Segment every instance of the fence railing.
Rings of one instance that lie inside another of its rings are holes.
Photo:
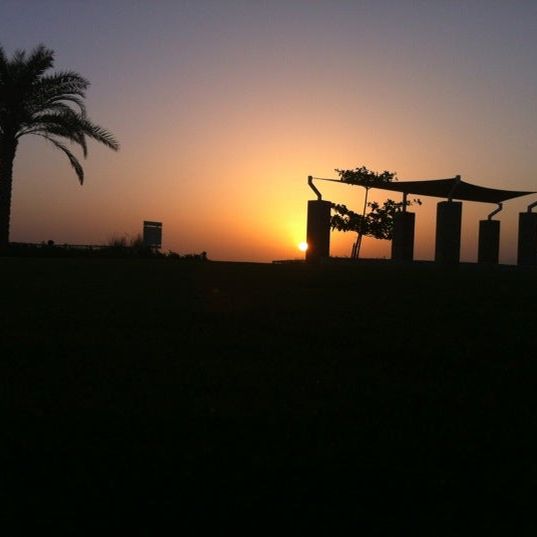
[[[10,246],[19,248],[60,248],[64,249],[87,250],[95,250],[110,249],[117,248],[117,246],[109,245],[98,245],[92,244],[88,245],[72,244],[66,243],[62,244],[49,241],[49,242],[34,243],[26,242],[9,242]]]

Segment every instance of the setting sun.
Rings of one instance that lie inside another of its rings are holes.
[[[308,249],[308,245],[307,242],[300,242],[298,245],[298,249],[303,252],[304,252]]]
[[[82,188],[63,150],[36,136],[21,136],[15,162],[8,240],[15,242],[106,246],[113,237],[137,237],[145,220],[162,222],[162,251],[183,255],[207,253],[209,260],[261,262],[310,257],[314,246],[306,249],[307,203],[317,196],[308,185],[307,177],[338,179],[336,170],[364,166],[374,171],[391,170],[402,181],[460,176],[470,183],[498,189],[536,191],[537,161],[535,157],[537,72],[535,68],[537,2],[486,2],[465,2],[463,10],[457,2],[356,2],[262,2],[160,2],[157,10],[148,2],[108,2],[129,7],[114,11],[101,2],[79,3],[82,15],[66,0],[25,3],[32,7],[22,12],[18,2],[0,2],[0,20],[11,21],[2,27],[1,44],[8,60],[21,47],[28,55],[40,42],[55,52],[54,70],[72,69],[91,82],[87,92],[88,116],[114,134],[122,146],[117,154],[101,143],[91,143]],[[416,213],[414,259],[431,261],[435,255],[436,199],[424,196]],[[526,212],[529,200],[511,201],[497,217],[502,220],[499,263],[516,263],[519,212]],[[465,202],[461,227],[461,261],[477,261],[479,222],[491,212],[486,205]],[[316,182],[323,199],[359,212],[363,209],[365,189],[336,182]],[[331,229],[329,254],[333,257],[349,257],[357,235]],[[380,259],[391,257],[391,241],[364,237],[359,257]],[[367,200],[381,205],[391,195],[374,188]],[[145,36],[140,46],[130,47],[133,34]],[[74,144],[74,156],[83,160],[85,149]],[[104,39],[95,41],[95,28]]]

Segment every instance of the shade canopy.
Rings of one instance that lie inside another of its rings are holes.
[[[411,194],[461,200],[490,203],[500,203],[506,200],[535,193],[536,192],[503,190],[484,187],[468,183],[456,177],[447,179],[397,182],[382,184],[379,188]]]
[[[340,180],[331,180],[338,182],[355,185],[410,194],[460,200],[489,203],[500,203],[507,200],[518,197],[537,193],[529,191],[517,191],[494,189],[471,184],[461,180],[459,177],[445,179],[431,180],[407,181],[372,184],[361,184],[358,182],[348,182]]]

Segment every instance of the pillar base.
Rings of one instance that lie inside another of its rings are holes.
[[[478,263],[487,264],[497,264],[499,259],[500,226],[500,222],[495,220],[481,220],[479,224],[478,260]]]
[[[414,243],[415,217],[415,213],[405,211],[396,213],[394,217],[394,223],[391,250],[391,259],[397,261],[413,261]]]
[[[330,223],[332,202],[324,200],[308,200],[307,228],[307,242],[308,246],[305,257],[307,262],[318,262],[325,258],[329,258],[330,242]]]
[[[444,201],[437,204],[436,238],[435,255],[435,261],[442,264],[458,264],[460,260],[461,230],[462,214],[462,202]]]
[[[517,258],[518,265],[537,265],[537,213],[525,212],[527,213],[519,213],[518,251]]]

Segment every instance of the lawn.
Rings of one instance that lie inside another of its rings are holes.
[[[533,505],[537,482],[536,443],[535,339],[537,291],[535,270],[512,267],[481,268],[470,265],[442,269],[427,263],[400,265],[379,262],[337,263],[332,265],[224,263],[158,259],[64,259],[0,258],[3,283],[0,331],[2,411],[3,515],[14,536],[29,520],[43,529],[76,531],[94,525],[121,533],[132,526],[148,535],[161,535],[166,524],[178,531],[196,524],[195,534],[208,527],[244,529],[255,535],[360,529],[370,536],[391,528],[394,535],[425,529],[432,535],[462,535],[463,521],[469,514],[481,534],[500,529],[520,535],[534,534]]]

